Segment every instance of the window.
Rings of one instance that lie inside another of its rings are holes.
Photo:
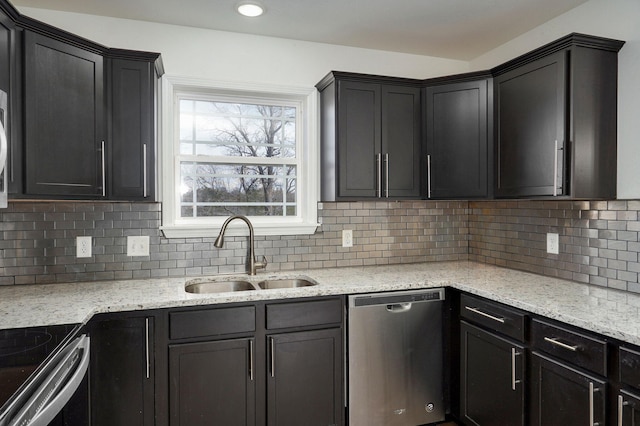
[[[169,237],[216,235],[223,220],[232,215],[241,214],[250,218],[258,235],[285,235],[313,233],[317,225],[318,165],[316,125],[317,99],[315,90],[277,87],[260,88],[181,81],[169,77],[164,82],[164,114],[163,173],[163,232]]]

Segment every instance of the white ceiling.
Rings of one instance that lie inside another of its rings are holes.
[[[374,49],[466,60],[470,60],[587,1],[583,0],[261,0],[268,10],[261,18],[245,18],[235,12],[236,0],[12,0],[17,9],[24,6],[196,27]]]

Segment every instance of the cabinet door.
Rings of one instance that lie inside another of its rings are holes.
[[[640,426],[640,396],[635,395],[624,391],[620,391],[617,402],[617,415],[618,425],[625,426]]]
[[[381,144],[380,121],[381,85],[346,81],[340,81],[339,85],[338,116],[338,136],[339,140],[338,155],[338,163],[339,197],[374,197],[378,196],[379,185],[382,179],[380,172],[382,167],[380,154]]]
[[[342,329],[332,329],[273,335],[268,337],[269,363],[267,383],[267,425],[272,426],[326,426],[342,424]]]
[[[128,318],[98,320],[91,328],[91,364],[90,369],[91,391],[91,413],[93,426],[150,426],[155,424],[154,383],[154,317],[126,317]]]
[[[462,321],[461,326],[461,416],[464,421],[478,426],[489,425],[517,426],[525,424],[525,399],[524,387],[525,369],[524,348],[515,343]]]
[[[427,88],[426,93],[427,171],[427,198],[487,197],[488,193],[487,104],[487,80],[452,84]]]
[[[103,61],[100,55],[31,32],[25,31],[25,135],[26,193],[30,195],[71,196],[90,196],[94,198],[103,194],[104,169],[105,164],[101,148],[104,138]]]
[[[155,111],[153,64],[149,62],[119,59],[112,59],[110,76],[111,88],[110,92],[111,120],[111,137],[108,144],[110,185],[109,194],[111,199],[144,200],[154,200],[155,170],[154,164],[155,140],[154,118]]]
[[[390,86],[384,85],[382,89],[382,119],[381,123],[382,133],[383,177],[384,177],[382,197],[416,197],[420,196],[421,120],[421,111],[420,92],[418,88],[398,86]]]
[[[236,426],[255,425],[255,408],[256,392],[254,372],[255,361],[253,357],[254,339],[235,339],[229,340],[173,345],[169,346],[170,414],[170,426],[209,426],[213,425]]]
[[[532,356],[532,372],[531,376],[532,388],[531,425],[544,426],[553,425],[572,426],[600,424],[605,425],[606,383],[599,379],[592,377],[561,363],[534,352]]]
[[[496,195],[501,197],[524,196],[560,195],[565,194],[564,151],[566,130],[566,97],[567,79],[566,52],[563,51],[538,60],[496,77],[495,81],[497,124],[497,158]]]

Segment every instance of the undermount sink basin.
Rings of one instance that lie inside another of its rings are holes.
[[[229,292],[248,291],[255,290],[255,288],[250,282],[244,281],[206,281],[204,282],[196,282],[190,283],[185,286],[185,291],[189,293],[203,294],[206,293],[216,293]]]
[[[276,289],[297,288],[302,287],[315,286],[317,283],[304,279],[299,278],[297,279],[277,279],[265,280],[258,283],[258,286],[262,289]]]

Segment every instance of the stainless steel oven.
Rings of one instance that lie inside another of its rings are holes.
[[[80,326],[53,326],[27,329],[4,330],[0,332],[0,398],[0,405],[0,426],[45,426],[50,424],[72,397],[85,378],[89,363],[90,339],[88,335],[83,333]]]

